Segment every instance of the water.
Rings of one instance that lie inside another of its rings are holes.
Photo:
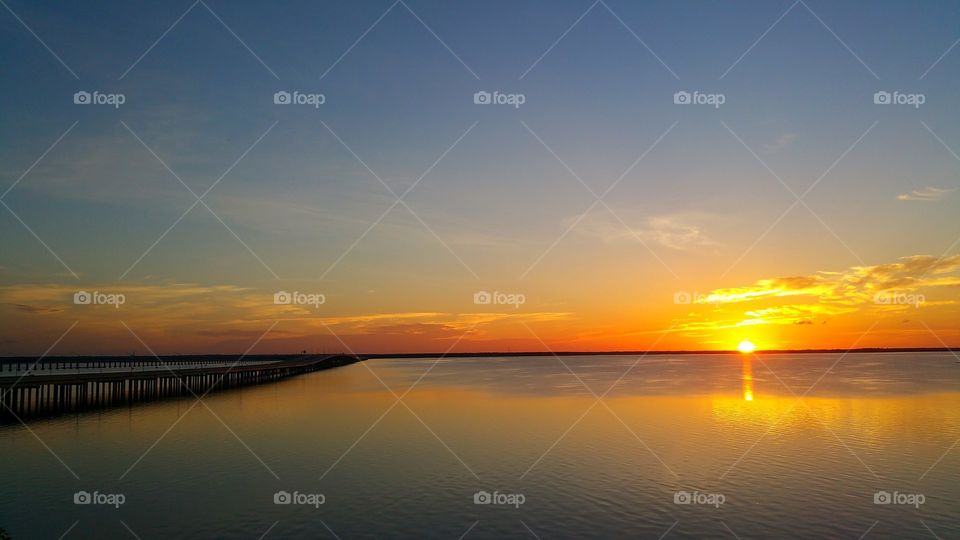
[[[586,538],[858,538],[953,537],[960,527],[960,418],[960,363],[948,353],[905,354],[713,355],[617,356],[375,360],[260,386],[212,394],[199,406],[187,398],[0,428],[0,524],[15,538],[123,538],[317,538]],[[121,507],[73,504],[78,490],[125,496]],[[323,493],[321,506],[273,504],[275,492]],[[521,506],[474,504],[476,491],[523,495]],[[873,504],[878,490],[923,501],[923,505]],[[716,504],[675,504],[686,493]]]

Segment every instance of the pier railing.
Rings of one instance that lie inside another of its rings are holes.
[[[269,382],[305,373],[354,363],[361,359],[351,355],[299,356],[245,358],[213,357],[145,359],[96,358],[58,359],[29,362],[20,359],[0,361],[0,423],[11,423],[26,419],[187,395],[198,397],[213,391]]]

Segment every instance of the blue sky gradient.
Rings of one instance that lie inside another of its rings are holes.
[[[954,2],[622,2],[295,2],[117,3],[97,7],[73,3],[8,2],[0,14],[0,48],[7,60],[0,86],[5,111],[0,126],[0,189],[7,190],[74,121],[77,126],[5,196],[0,229],[2,284],[61,283],[74,278],[12,215],[14,211],[86,283],[158,281],[275,289],[276,282],[317,283],[344,297],[387,289],[394,291],[369,310],[457,310],[442,298],[486,282],[522,286],[571,309],[593,291],[570,292],[570,278],[674,290],[678,282],[707,289],[765,278],[884,263],[915,254],[942,255],[960,235],[958,160],[948,148],[960,148],[956,100],[960,87],[960,52],[955,50],[960,6]],[[597,194],[602,193],[663,135],[661,142],[604,199],[617,216],[598,206],[531,271],[530,266],[595,200],[560,160]],[[196,200],[134,134],[198,195],[212,185],[259,137],[264,136],[204,199],[216,216],[199,204],[127,274],[123,274]],[[337,260],[395,200],[368,167],[399,195],[442,157],[405,200],[415,215],[399,204],[337,264]],[[323,93],[327,101],[318,108],[274,105],[273,94],[280,90]],[[124,93],[122,107],[76,106],[71,97],[78,90]],[[675,106],[672,95],[681,90],[725,94],[723,107]],[[472,95],[480,90],[525,94],[522,107],[477,106]],[[874,105],[877,90],[925,94],[922,108]],[[764,164],[798,195],[831,170],[804,199],[816,216],[799,204],[750,250],[752,244],[796,199]],[[932,187],[946,191],[935,202],[898,201],[898,196]],[[617,245],[627,225],[648,240],[657,256],[636,242]],[[16,13],[62,60],[64,67],[12,13]],[[409,307],[426,294],[429,306]]]

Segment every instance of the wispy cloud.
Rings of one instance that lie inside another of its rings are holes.
[[[125,302],[118,307],[74,304],[74,294],[79,290],[75,284],[27,284],[0,286],[0,321],[17,325],[10,331],[27,333],[25,347],[43,343],[67,321],[80,319],[84,322],[68,339],[71,352],[114,353],[132,345],[125,343],[121,321],[133,328],[159,352],[219,351],[235,352],[259,337],[274,321],[280,323],[262,342],[262,352],[299,350],[323,343],[336,347],[330,331],[358,346],[389,350],[395,346],[401,349],[424,349],[467,334],[487,339],[498,336],[503,329],[523,328],[519,323],[532,324],[568,320],[573,314],[559,311],[416,311],[374,312],[362,307],[337,305],[333,295],[324,306],[274,303],[274,291],[228,285],[203,285],[184,283],[153,283],[141,282],[115,287],[108,284],[86,284],[83,290],[124,294]]]
[[[778,137],[775,141],[763,144],[763,148],[769,153],[777,152],[785,148],[797,139],[798,135],[795,133],[784,133]]]
[[[761,324],[812,324],[816,321],[825,322],[827,318],[866,310],[883,312],[913,309],[916,305],[890,300],[894,294],[919,298],[939,294],[938,291],[947,291],[945,298],[924,300],[926,307],[958,305],[956,290],[960,288],[960,255],[939,258],[926,255],[903,257],[896,262],[869,266],[855,266],[839,272],[823,271],[810,275],[760,279],[752,285],[715,289],[697,301],[711,307],[709,313],[690,312],[674,324],[681,331],[730,328]],[[743,303],[744,308],[736,308]]]
[[[897,200],[904,201],[915,201],[934,202],[942,200],[946,194],[955,191],[955,188],[948,189],[929,186],[924,188],[912,191],[908,193],[901,194],[897,196]]]
[[[25,304],[13,304],[14,308],[23,312],[39,314],[49,314],[62,312],[64,308],[56,306],[37,306]]]
[[[701,223],[705,220],[704,216],[696,216],[685,214],[663,215],[644,218],[639,226],[626,226],[613,216],[598,212],[585,218],[578,224],[576,230],[581,234],[598,238],[605,242],[634,241],[638,239],[648,243],[680,251],[688,251],[706,248],[715,250],[722,245],[710,237]],[[569,220],[572,222],[578,218],[574,217]]]

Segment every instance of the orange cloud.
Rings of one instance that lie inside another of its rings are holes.
[[[940,258],[923,255],[903,257],[896,262],[869,266],[855,266],[841,272],[819,272],[813,275],[761,279],[749,286],[715,289],[697,302],[712,306],[711,312],[690,313],[674,321],[677,331],[717,330],[756,325],[810,324],[814,321],[867,310],[883,312],[900,311],[925,307],[949,306],[958,304],[957,293],[951,289],[960,286],[960,255]],[[735,310],[732,306],[743,303],[761,304],[743,311]]]

